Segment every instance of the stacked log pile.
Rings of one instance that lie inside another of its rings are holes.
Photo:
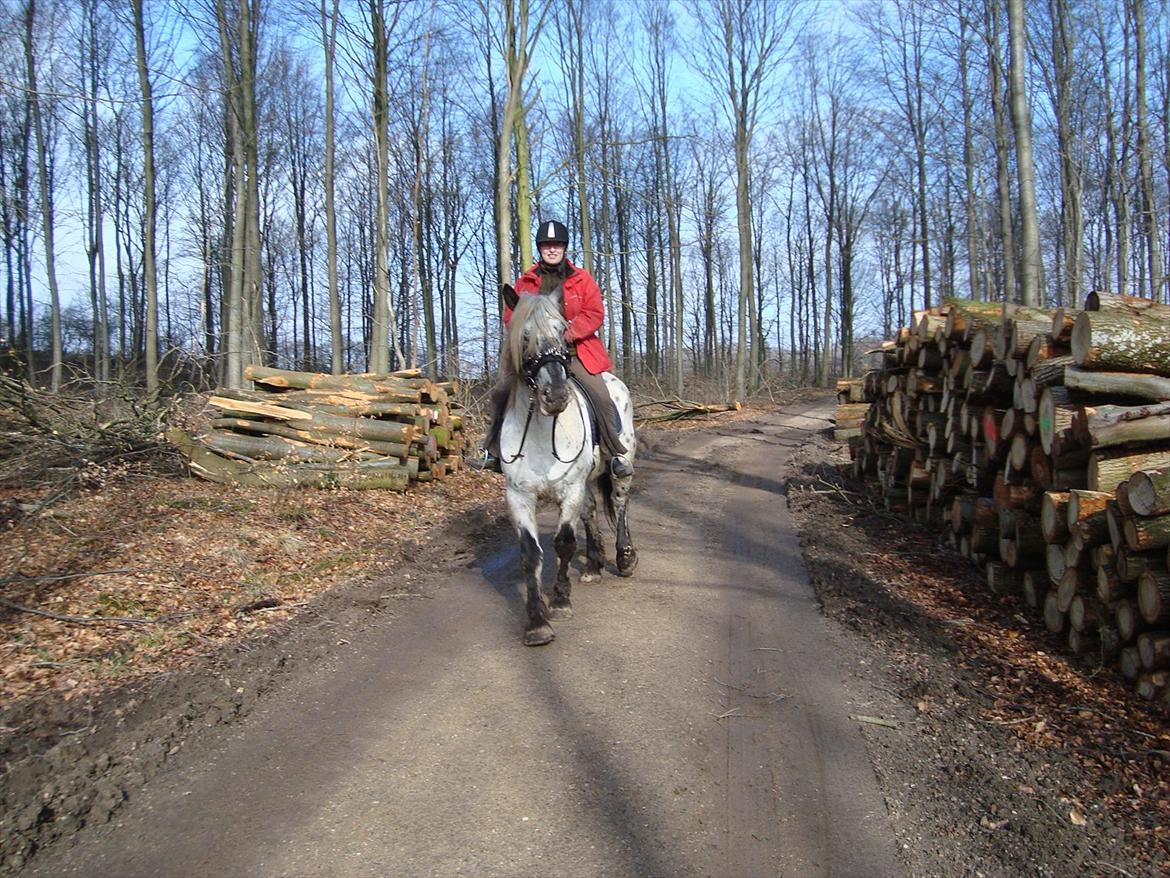
[[[206,400],[216,414],[204,429],[195,433],[174,429],[166,435],[189,459],[192,472],[215,482],[267,487],[330,487],[406,489],[409,483],[437,480],[461,468],[464,447],[463,416],[449,399],[455,388],[451,381],[430,381],[414,369],[385,374],[333,375],[297,372],[250,366],[244,375],[258,389],[249,391],[219,389]]]
[[[849,439],[856,476],[875,481],[886,508],[945,531],[958,551],[980,565],[991,590],[1017,594],[1040,614],[1051,632],[1065,637],[1070,651],[1091,661],[1118,666],[1143,698],[1170,698],[1170,306],[1131,297],[1090,294],[1083,310],[1043,310],[955,300],[915,316],[914,324],[877,350],[882,364],[857,382],[838,385],[838,438]],[[853,424],[862,404],[868,404],[857,432]]]

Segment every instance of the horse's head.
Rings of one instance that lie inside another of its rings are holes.
[[[561,290],[541,294],[517,295],[511,286],[505,285],[502,292],[505,300],[513,312],[504,349],[504,356],[508,359],[512,374],[520,376],[535,394],[542,414],[550,416],[559,414],[566,409],[569,399],[568,375],[571,354],[563,333],[568,325],[563,315]]]

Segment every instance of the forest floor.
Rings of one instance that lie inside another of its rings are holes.
[[[0,871],[19,872],[35,852],[89,824],[102,824],[183,749],[190,736],[243,720],[257,703],[344,642],[334,631],[357,624],[381,624],[408,612],[409,604],[507,527],[498,476],[468,473],[401,494],[350,491],[261,493],[123,469],[90,473],[84,488],[61,500],[34,489],[0,493],[0,557],[4,559],[0,643]],[[1138,702],[1116,674],[1068,659],[1035,613],[1015,599],[991,594],[974,568],[944,546],[938,535],[887,514],[846,477],[848,452],[823,429],[792,450],[784,468],[789,508],[800,530],[806,566],[827,620],[848,640],[850,673],[873,697],[868,712],[886,720],[861,725],[909,875],[1157,875],[1170,867],[1170,727],[1164,707]],[[750,442],[754,421],[808,396],[795,394],[715,417],[643,428],[649,446],[668,446],[681,431],[714,429]]]

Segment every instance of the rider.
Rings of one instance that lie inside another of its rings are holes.
[[[612,370],[612,363],[597,333],[603,321],[605,311],[600,289],[589,272],[572,264],[565,256],[569,235],[565,225],[557,221],[543,221],[535,238],[541,259],[517,279],[513,289],[519,294],[540,294],[562,288],[562,308],[569,323],[564,335],[575,356],[571,357],[570,372],[588,397],[596,417],[603,457],[608,459],[610,472],[617,478],[633,475],[632,465],[624,458],[627,450],[619,437],[619,416],[601,373]],[[468,461],[475,468],[499,470],[499,439],[514,377],[503,372],[490,394],[493,411],[492,422],[483,446],[484,458]],[[505,308],[505,325],[511,320],[511,308]]]

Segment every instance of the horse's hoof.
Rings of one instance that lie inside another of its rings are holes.
[[[552,620],[567,620],[572,618],[573,612],[571,604],[567,601],[559,604],[554,600],[549,609],[549,615]]]
[[[551,642],[555,637],[555,632],[551,626],[546,623],[526,631],[524,635],[524,644],[527,646],[537,646],[544,645]]]
[[[638,563],[638,556],[636,550],[630,549],[628,553],[620,553],[616,559],[617,572],[624,577],[630,577],[634,573]]]

